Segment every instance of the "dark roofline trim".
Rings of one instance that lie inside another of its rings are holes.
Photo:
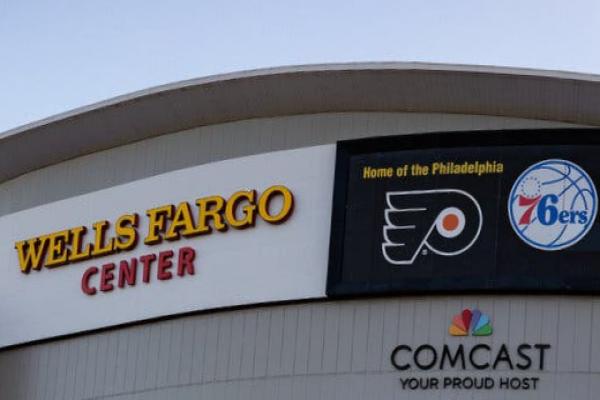
[[[393,63],[384,62],[295,66],[254,70],[206,77],[154,87],[83,107],[10,130],[0,134],[0,182],[39,168],[79,156],[148,138],[195,127],[255,118],[328,112],[376,111],[381,112],[427,112],[500,116],[565,122],[594,126],[600,125],[600,76],[576,73],[515,68],[417,63]]]

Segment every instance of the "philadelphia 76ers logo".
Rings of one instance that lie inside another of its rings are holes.
[[[593,182],[588,174],[579,166],[568,160],[552,159],[539,162],[529,167],[518,177],[513,186],[508,201],[508,210],[510,222],[514,230],[523,241],[534,248],[549,251],[559,250],[572,246],[584,237],[592,227],[597,213],[597,193]]]

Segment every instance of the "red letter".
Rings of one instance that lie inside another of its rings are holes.
[[[184,247],[179,250],[178,263],[178,270],[177,274],[180,276],[184,276],[186,273],[190,275],[194,275],[195,271],[193,262],[195,258],[195,250],[190,247]]]
[[[84,293],[88,295],[92,295],[96,294],[96,290],[94,287],[90,287],[89,282],[90,279],[92,275],[94,275],[98,273],[98,268],[96,267],[89,267],[84,273],[82,277],[81,284],[81,288]]]
[[[172,266],[171,258],[174,254],[172,250],[167,250],[169,251],[164,251],[159,253],[158,267],[157,276],[159,280],[167,280],[172,278],[172,273],[168,271]]]
[[[541,195],[533,198],[528,198],[522,195],[519,195],[518,205],[522,207],[526,207],[526,209],[519,220],[518,225],[527,224],[531,224],[531,218],[532,214],[535,209],[541,198]]]
[[[115,268],[115,263],[110,263],[102,266],[100,286],[100,290],[104,292],[108,291],[112,291],[114,287],[111,282],[114,278],[114,274],[112,272]]]
[[[155,259],[156,261],[156,256],[153,254],[149,254],[140,257],[140,261],[142,262],[144,270],[143,271],[143,282],[148,283],[149,283],[150,279],[150,270],[151,264]]]
[[[125,285],[125,281],[130,286],[135,286],[136,282],[137,268],[137,259],[132,258],[130,263],[128,264],[126,260],[120,261],[118,286],[122,289]]]

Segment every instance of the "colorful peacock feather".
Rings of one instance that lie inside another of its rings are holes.
[[[488,315],[482,313],[477,309],[472,310],[468,309],[464,309],[461,313],[454,316],[451,323],[449,330],[450,335],[455,336],[467,336],[470,334],[473,336],[489,336],[493,332],[490,319]]]

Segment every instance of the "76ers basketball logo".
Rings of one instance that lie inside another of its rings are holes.
[[[597,211],[597,192],[592,180],[586,172],[579,166],[569,161],[557,159],[552,159],[539,162],[531,166],[520,175],[513,185],[508,201],[508,211],[511,224],[516,233],[524,242],[537,249],[549,251],[564,249],[575,244],[587,234],[593,225]]]
[[[382,247],[383,256],[389,263],[397,265],[411,265],[422,251],[428,249],[435,254],[443,256],[453,256],[463,253],[473,245],[479,236],[482,225],[482,211],[476,199],[470,194],[464,191],[456,189],[438,189],[434,190],[404,191],[386,193],[386,200],[388,208],[384,211],[386,224],[383,229],[384,240]]]

